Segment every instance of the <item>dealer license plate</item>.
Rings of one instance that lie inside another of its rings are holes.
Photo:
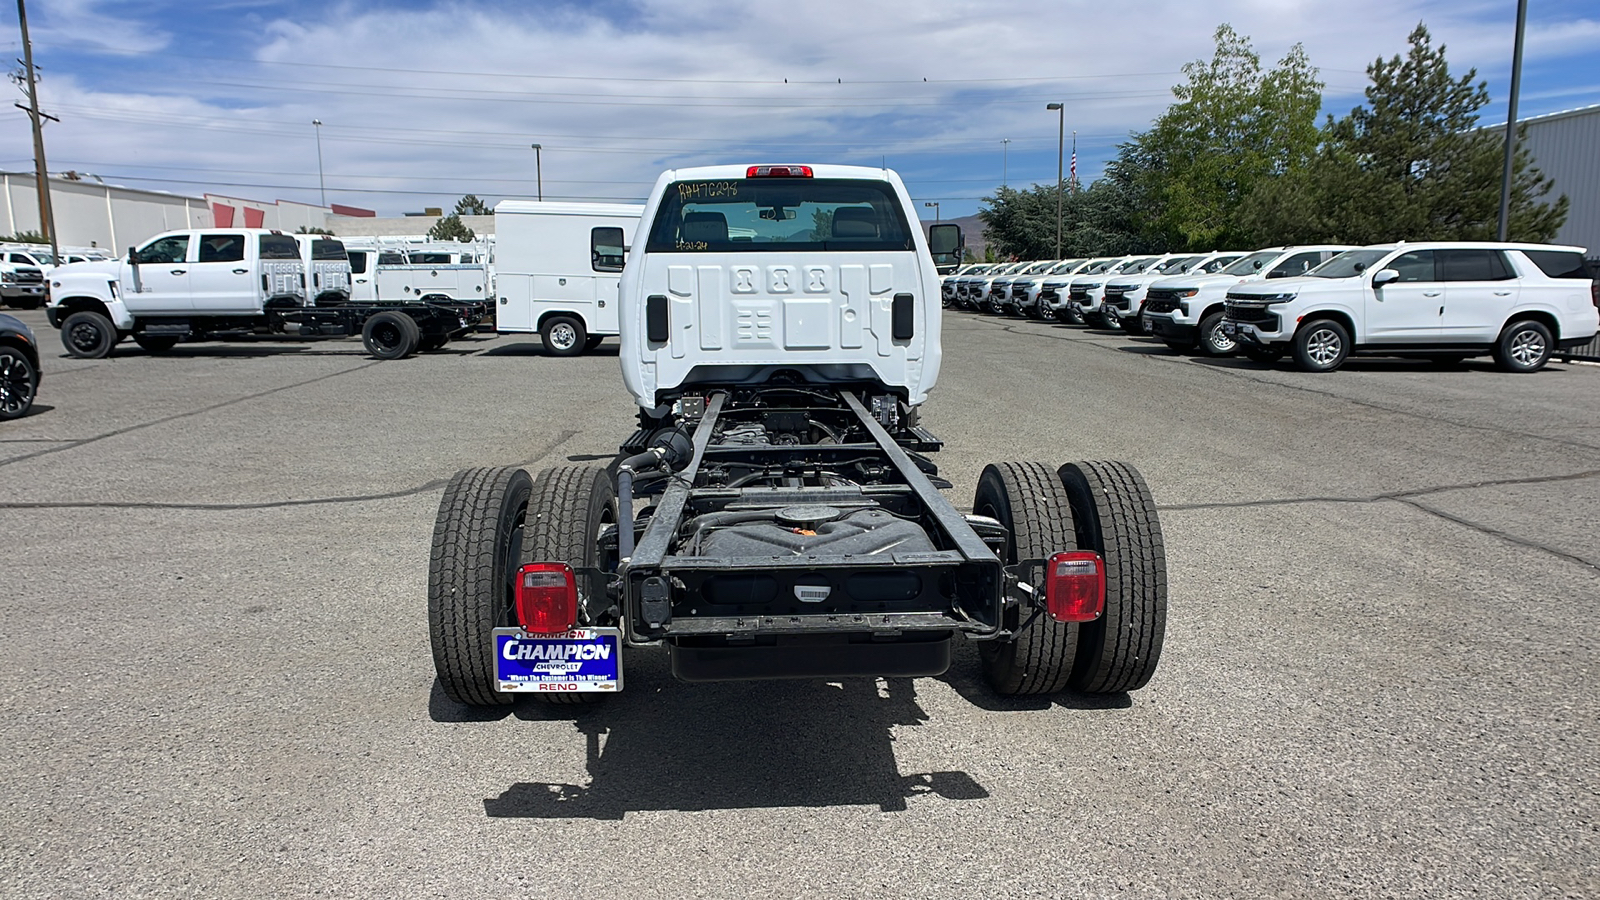
[[[621,634],[619,629],[581,629],[553,635],[531,635],[517,628],[500,628],[493,631],[498,691],[503,692],[550,693],[555,692],[616,692],[622,690]]]

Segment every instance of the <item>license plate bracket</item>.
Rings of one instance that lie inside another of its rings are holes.
[[[577,629],[559,634],[530,634],[519,628],[496,628],[493,633],[497,690],[502,693],[619,692],[623,686],[623,669],[621,657],[621,630],[614,628]]]

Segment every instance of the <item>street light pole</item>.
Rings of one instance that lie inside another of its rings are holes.
[[[1002,138],[1003,150],[1003,163],[1002,188],[1006,187],[1008,183],[1007,173],[1008,165],[1008,146],[1011,139],[1007,138]]]
[[[536,152],[536,178],[538,195],[538,199],[542,202],[542,145],[539,143],[532,143],[531,148]]]
[[[1058,174],[1057,197],[1056,248],[1056,259],[1061,258],[1062,244],[1062,192],[1064,137],[1064,105],[1060,103],[1051,103],[1047,105],[1047,110],[1058,111]]]
[[[319,171],[319,186],[322,206],[327,207],[322,152],[320,142],[320,128],[323,124],[318,118],[311,121],[315,128]]]
[[[1518,1],[1514,46],[1514,56],[1511,78],[1506,128],[1504,158],[1498,225],[1498,241],[1508,240],[1511,190],[1516,139],[1516,125],[1527,6],[1527,0]]]
[[[925,202],[924,207],[930,207],[935,209],[935,225],[940,222],[940,202]]]

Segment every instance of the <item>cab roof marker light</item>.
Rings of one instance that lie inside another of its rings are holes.
[[[769,177],[794,177],[809,178],[813,177],[812,167],[801,165],[768,165],[764,166],[751,166],[747,168],[746,178]]]

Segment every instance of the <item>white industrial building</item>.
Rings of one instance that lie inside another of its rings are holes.
[[[260,201],[209,193],[196,197],[108,184],[95,180],[50,176],[49,183],[58,243],[64,246],[105,248],[120,251],[163,231],[181,228],[226,227],[270,228],[291,232],[306,228],[329,228],[329,220],[360,223],[376,215],[373,211],[336,204],[326,207],[287,201]],[[23,231],[41,231],[35,175],[0,170],[0,192],[4,199],[0,235],[11,235]],[[419,226],[423,232],[432,223],[431,219]]]
[[[1600,256],[1600,148],[1600,104],[1523,119],[1519,123],[1526,131],[1521,144],[1530,154],[1536,167],[1555,183],[1548,200],[1564,194],[1569,198],[1570,206],[1566,221],[1554,239],[1554,243],[1586,247],[1591,257]]]

